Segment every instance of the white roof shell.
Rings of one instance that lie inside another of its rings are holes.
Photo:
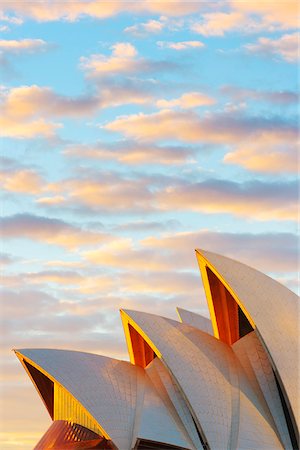
[[[242,263],[214,253],[203,250],[197,250],[198,257],[208,265],[236,295],[239,301],[247,311],[251,317],[262,341],[270,356],[275,368],[278,372],[284,386],[299,429],[300,410],[299,402],[299,298],[286,287],[264,274]]]
[[[211,335],[213,335],[213,331],[212,326],[210,319],[207,318],[201,315],[184,309],[179,307],[176,307],[181,322],[194,327]]]
[[[92,415],[105,432],[107,437],[121,450],[129,450],[134,447],[137,438],[155,440],[185,448],[191,448],[191,442],[183,426],[175,420],[173,414],[169,410],[163,398],[155,388],[147,372],[141,368],[127,362],[87,353],[67,350],[35,349],[16,350],[26,360],[41,368],[55,382],[60,384],[77,399],[80,404]]]
[[[143,336],[156,353],[160,355],[162,360],[171,373],[181,390],[199,426],[203,431],[211,450],[234,449],[238,441],[241,448],[258,448],[262,449],[283,448],[281,443],[272,427],[270,417],[265,404],[260,404],[259,400],[249,384],[247,378],[242,369],[230,346],[205,333],[190,326],[162,317],[142,312],[123,310],[122,314],[128,316],[129,323],[141,331]],[[260,430],[259,435],[253,432],[253,427]],[[251,443],[251,447],[246,447]]]

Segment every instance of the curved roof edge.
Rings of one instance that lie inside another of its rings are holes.
[[[259,271],[247,265],[221,255],[196,248],[196,254],[202,277],[215,336],[220,339],[216,313],[213,302],[211,281],[209,277],[212,272],[227,290],[240,308],[257,334],[267,352],[274,370],[278,375],[284,397],[287,402],[289,411],[296,426],[299,430],[299,394],[298,390],[299,382],[299,370],[297,357],[300,343],[298,337],[300,309],[298,296],[280,283]]]
[[[21,363],[32,382],[43,402],[48,410],[47,404],[43,396],[37,383],[28,369],[26,362],[28,363],[36,369],[52,382],[67,392],[70,397],[74,402],[80,406],[86,416],[93,422],[98,433],[106,439],[111,440],[110,436],[101,425],[76,397],[62,384],[49,372],[45,370],[42,366],[38,364],[30,357],[26,356],[26,351],[30,350],[31,352],[35,350],[39,351],[48,350],[53,350],[51,349],[12,349]],[[88,354],[90,353],[74,351],[74,353],[83,353]],[[58,350],[63,352],[66,350]],[[86,426],[84,424],[79,424],[80,425]]]
[[[177,307],[176,309],[181,322],[182,323],[192,326],[211,335],[214,335],[213,332],[211,320],[206,317],[194,312],[190,311],[187,310],[180,307]]]

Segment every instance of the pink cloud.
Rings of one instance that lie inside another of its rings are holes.
[[[259,38],[256,43],[248,44],[244,46],[249,53],[254,54],[265,56],[277,56],[287,62],[292,63],[296,63],[299,58],[299,33],[293,33],[291,34],[286,34],[277,39],[262,37]]]
[[[176,165],[194,161],[195,149],[190,147],[176,146],[159,146],[155,144],[150,145],[132,141],[132,142],[121,141],[113,145],[105,145],[101,143],[94,145],[69,145],[64,152],[65,156],[86,159],[98,159],[104,161],[117,161],[123,164],[130,165],[141,165],[146,164],[155,165],[160,164],[167,165],[171,164]]]
[[[153,19],[146,22],[140,23],[132,26],[126,27],[124,31],[133,35],[137,37],[141,37],[146,35],[149,34],[157,34],[161,32],[165,26],[165,22],[158,20],[153,20]]]
[[[298,207],[297,186],[295,182],[287,183],[268,183],[253,180],[247,183],[239,183],[231,181],[219,180],[208,180],[197,183],[185,183],[169,186],[163,191],[157,193],[156,201],[160,209],[165,210],[169,210],[195,211],[211,214],[231,214],[242,217],[254,217],[258,220],[297,220],[298,214]]]
[[[237,86],[229,85],[227,86],[223,86],[220,90],[222,94],[229,96],[236,101],[252,100],[271,103],[281,105],[288,105],[297,104],[299,100],[299,94],[296,92],[286,90],[280,91],[271,91],[261,90],[250,88],[241,88]]]
[[[110,236],[104,233],[88,231],[65,222],[61,220],[27,214],[16,214],[16,215],[4,217],[1,220],[1,230],[3,238],[8,239],[25,239],[36,240],[43,243],[61,246],[67,249],[72,250],[87,245],[92,245],[109,240]]]
[[[181,270],[198,270],[194,252],[194,248],[203,248],[235,258],[239,255],[240,260],[263,271],[276,273],[280,272],[295,271],[297,256],[297,236],[289,233],[262,233],[258,234],[246,233],[229,233],[200,229],[189,232],[171,233],[147,237],[135,243],[130,239],[102,245],[99,249],[84,252],[83,256],[90,262],[103,267],[109,267],[125,271],[124,278],[129,271],[136,280],[140,279],[141,290],[149,273],[149,279],[159,272],[170,273],[175,278],[174,274]]]
[[[157,44],[160,48],[165,48],[172,49],[177,51],[188,50],[188,49],[201,48],[205,47],[205,44],[200,41],[194,41],[180,41],[176,42],[158,41]]]

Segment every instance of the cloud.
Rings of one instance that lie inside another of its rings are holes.
[[[137,139],[152,140],[160,139],[164,140],[175,139],[191,142],[208,142],[216,144],[237,144],[241,139],[257,137],[266,133],[274,138],[285,135],[286,137],[291,139],[297,137],[297,129],[278,118],[248,117],[239,113],[219,113],[200,115],[193,111],[174,111],[167,109],[147,115],[143,113],[119,117],[103,126],[104,129],[122,133],[127,136]]]
[[[1,104],[0,108],[1,114],[0,124],[1,131],[1,135],[5,137],[30,138],[37,136],[42,136],[49,137],[54,135],[56,129],[60,127],[60,124],[45,121],[45,119],[41,117],[42,113],[46,114],[49,107],[47,103],[49,99],[51,104],[52,92],[49,88],[44,89],[37,86],[24,86],[6,90],[1,92]]]
[[[236,151],[227,153],[224,158],[224,162],[230,164],[235,164],[243,167],[248,170],[268,174],[281,174],[284,172],[294,174],[298,174],[298,151],[296,142],[290,142],[286,140],[284,136],[279,140],[272,143],[268,137],[262,138],[256,142],[250,143],[244,146],[241,145]]]
[[[299,33],[293,33],[291,34],[286,34],[282,36],[278,39],[274,39],[263,37],[259,38],[256,43],[252,44],[247,44],[243,47],[251,54],[254,54],[271,57],[274,56],[278,56],[285,61],[291,63],[296,63],[299,59]]]
[[[206,114],[200,115],[194,111],[179,111],[167,109],[147,115],[143,113],[120,117],[102,127],[111,131],[122,133],[129,138],[149,142],[159,140],[164,141],[176,139],[180,141],[204,143],[222,146],[231,147],[229,154],[224,161],[235,163],[243,161],[240,155],[246,154],[250,156],[243,160],[249,159],[247,166],[250,170],[265,172],[277,172],[279,161],[283,161],[282,170],[287,172],[291,171],[291,161],[294,161],[294,145],[297,141],[298,135],[297,127],[292,123],[286,122],[278,117],[256,117],[247,116],[239,111]],[[265,155],[269,152],[274,160],[268,169],[265,160],[260,167],[257,160],[254,164],[255,155],[260,152]],[[283,160],[287,154],[286,164]],[[249,163],[252,158],[254,163]]]
[[[40,193],[45,183],[42,178],[36,171],[28,169],[22,169],[20,170],[16,170],[8,171],[6,170],[0,171],[0,180],[4,189],[9,192],[29,194],[35,194]]]
[[[204,36],[223,36],[227,32],[237,28],[241,28],[241,24],[243,17],[241,13],[233,11],[234,12],[216,12],[204,14],[202,16],[202,20],[200,23],[196,22],[191,25],[191,30],[196,33],[200,34]]]
[[[98,159],[102,161],[117,161],[122,164],[131,165],[170,165],[168,164],[178,165],[194,161],[195,149],[191,147],[177,146],[160,146],[153,144],[150,145],[132,141],[121,141],[114,144],[104,144],[101,142],[95,145],[69,145],[64,152],[65,156],[86,159]]]
[[[69,2],[60,3],[44,1],[30,3],[26,2],[19,2],[4,0],[2,3],[2,9],[7,12],[14,12],[18,17],[25,18],[30,18],[40,22],[62,20],[74,21],[84,17],[91,17],[101,19],[117,15],[123,12],[135,14],[164,14],[172,16],[184,16],[198,11],[204,7],[196,2],[184,2],[180,1],[170,2],[164,0],[155,2],[148,0],[141,2],[128,2],[121,0],[117,0],[113,2],[101,2],[94,0],[87,1]]]
[[[266,272],[295,272],[297,257],[297,236],[290,233],[231,233],[201,229],[196,231],[165,234],[148,237],[134,244],[131,239],[102,245],[99,249],[84,252],[83,256],[90,262],[105,267],[110,267],[127,271],[135,276],[141,274],[141,284],[148,274],[161,272],[172,274],[175,281],[178,271],[195,270],[199,277],[195,255],[193,250],[197,248],[205,249],[237,259]]]
[[[185,183],[169,186],[163,191],[157,193],[156,201],[160,209],[165,210],[197,211],[205,213],[220,214],[231,214],[242,217],[248,218],[255,217],[256,220],[297,220],[298,212],[297,182],[277,182],[269,183],[261,181],[253,180],[249,182],[239,183],[231,181],[212,179],[197,183]]]
[[[69,285],[77,284],[81,283],[83,278],[80,274],[74,271],[58,270],[50,270],[46,271],[42,271],[34,273],[30,273],[26,274],[26,281],[32,283],[37,284],[52,283],[66,285],[71,286]]]
[[[168,296],[186,295],[189,292],[197,292],[200,287],[199,275],[194,273],[182,272],[176,272],[176,276],[170,271],[149,271],[151,272],[135,273],[126,273],[120,277],[121,291],[127,292],[131,292],[135,294],[140,293],[149,295],[157,293]]]
[[[80,57],[80,68],[85,71],[88,77],[95,78],[122,75],[127,75],[141,73],[146,73],[174,68],[176,64],[163,61],[153,61],[138,57],[138,53],[136,49],[132,44],[124,42],[120,42],[115,44],[111,47],[112,51],[111,57],[103,54],[94,54],[88,57]]]
[[[40,290],[35,290],[29,289],[26,291],[21,292],[17,292],[10,290],[2,290],[1,295],[1,311],[5,318],[9,318],[16,317],[22,319],[22,317],[37,315],[42,313],[49,308],[50,309],[54,306],[57,301],[56,298]]]
[[[124,31],[128,33],[132,34],[137,37],[142,37],[148,34],[157,34],[161,32],[165,26],[165,25],[164,21],[154,20],[153,19],[146,22],[137,24],[132,26],[126,27]]]
[[[205,47],[205,44],[199,41],[184,41],[174,42],[158,41],[157,44],[160,48],[167,48],[179,51],[195,48],[201,48]]]
[[[2,22],[6,22],[10,24],[16,25],[20,25],[24,22],[23,21],[21,18],[5,15],[3,11],[0,11],[0,21]]]
[[[221,87],[220,91],[223,94],[229,96],[236,101],[250,100],[270,103],[276,105],[281,105],[286,106],[294,104],[298,104],[299,98],[299,93],[292,91],[266,91],[250,88],[241,88],[237,86],[229,85]]]
[[[81,255],[91,263],[99,265],[121,269],[144,271],[142,270],[153,271],[157,271],[165,269],[166,267],[165,261],[156,253],[151,251],[151,249],[145,249],[135,248],[133,241],[129,238],[119,239],[103,245],[96,250],[84,251]]]
[[[53,267],[72,268],[79,268],[85,265],[84,264],[82,261],[75,261],[57,260],[50,260],[45,263],[45,266],[49,267]]]
[[[25,52],[32,52],[42,51],[48,48],[48,44],[44,40],[40,39],[21,39],[19,40],[0,40],[0,51],[7,53],[17,53],[17,54]]]
[[[58,201],[51,202],[51,196],[47,197],[45,202],[44,196],[38,200],[39,204],[45,204],[50,207],[51,205],[57,205],[64,208],[69,208],[74,211],[81,212],[98,212],[103,211],[117,214],[124,213],[142,211],[146,212],[151,210],[151,205],[152,193],[150,189],[150,181],[146,178],[140,178],[137,176],[126,177],[116,173],[103,172],[96,175],[91,173],[84,176],[60,181],[59,183],[48,185],[49,191],[53,190],[54,196]]]
[[[197,267],[194,253],[190,250],[197,248],[204,249],[231,257],[267,273],[271,272],[275,273],[282,272],[294,272],[297,264],[297,235],[290,233],[235,233],[205,230],[205,229],[197,231],[176,233],[163,236],[151,237],[144,239],[141,243],[142,247],[141,251],[151,249],[154,254],[160,255],[162,261],[172,269],[179,268],[185,269]]]
[[[24,138],[31,138],[37,136],[49,137],[54,136],[56,130],[62,127],[62,123],[52,122],[51,119],[64,118],[79,118],[87,116],[102,108],[116,106],[128,103],[144,103],[150,100],[152,94],[143,91],[139,86],[135,88],[128,82],[128,86],[116,85],[113,83],[105,83],[98,94],[73,97],[61,95],[56,93],[49,87],[40,87],[36,85],[26,86],[22,86],[10,89],[3,89],[0,93],[0,99],[1,103],[0,108],[1,115],[0,124],[0,135],[5,137]]]
[[[262,29],[270,31],[274,31],[280,29],[284,30],[287,29],[298,28],[298,19],[299,5],[297,0],[286,0],[283,2],[277,2],[254,0],[250,2],[242,2],[238,0],[231,0],[230,4],[233,9],[243,14],[248,18],[252,16],[253,18],[260,19]]]
[[[14,263],[15,262],[15,258],[13,258],[11,254],[1,252],[0,255],[0,265],[2,266],[6,266]]]
[[[164,109],[176,107],[179,107],[183,109],[195,108],[201,106],[209,106],[215,104],[216,100],[209,96],[200,92],[187,92],[180,97],[176,99],[169,100],[161,99],[156,102],[157,107]]]
[[[98,244],[109,239],[109,235],[104,233],[95,232],[84,230],[84,229],[67,223],[61,220],[27,214],[17,214],[10,216],[2,217],[0,223],[1,227],[2,237],[6,239],[28,239],[41,242],[46,244],[62,246],[67,249],[72,250],[82,246]]]
[[[227,33],[232,32],[248,33],[271,32],[281,30],[296,29],[298,26],[298,6],[297,1],[293,0],[285,2],[278,2],[274,3],[267,1],[257,1],[245,2],[233,0],[227,4],[227,11],[219,11],[207,12],[201,15],[201,21],[194,21],[190,27],[192,31],[207,37],[214,36],[223,36]]]

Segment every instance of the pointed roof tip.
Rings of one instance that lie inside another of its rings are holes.
[[[183,309],[177,306],[176,308],[176,312],[178,316],[180,322],[182,323],[182,319],[180,314],[180,310]]]

